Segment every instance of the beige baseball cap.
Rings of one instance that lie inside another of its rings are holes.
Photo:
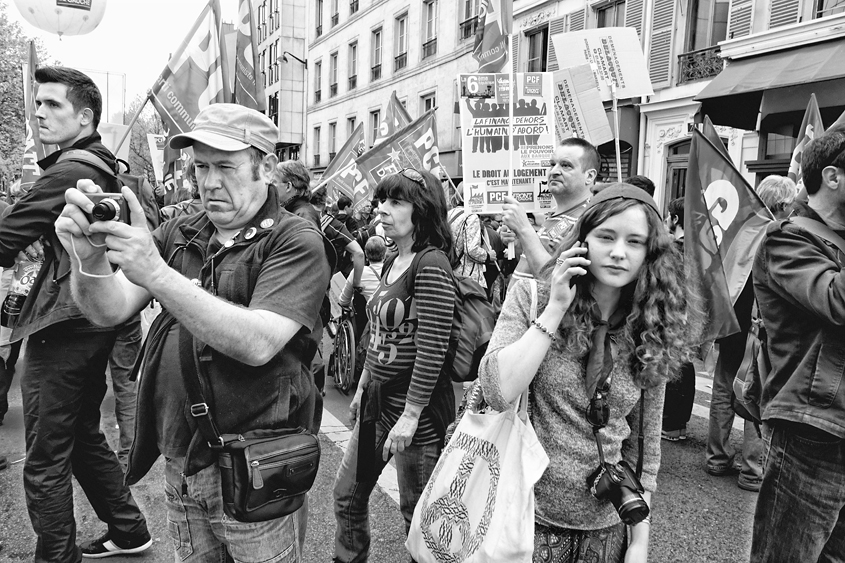
[[[266,154],[273,154],[279,134],[278,129],[271,119],[257,111],[238,104],[216,103],[205,108],[199,113],[194,122],[194,129],[189,132],[176,135],[170,139],[170,147],[176,149],[184,149],[198,142],[222,151],[233,152],[255,147]]]

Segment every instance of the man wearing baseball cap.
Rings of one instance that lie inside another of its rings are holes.
[[[180,355],[180,333],[189,332],[206,401],[221,433],[241,434],[258,428],[313,427],[316,390],[308,368],[316,347],[309,334],[315,324],[330,271],[320,231],[309,222],[281,209],[275,188],[269,185],[277,160],[272,151],[279,132],[270,119],[256,111],[234,104],[213,104],[198,114],[193,131],[172,137],[170,146],[177,149],[192,148],[203,212],[170,220],[151,234],[146,227],[141,206],[129,189],[122,189],[130,211],[130,225],[114,221],[90,222],[86,215],[93,207],[86,194],[100,190],[87,180],[66,192],[67,204],[55,226],[62,243],[73,258],[72,288],[82,311],[97,325],[116,325],[142,308],[153,297],[163,304],[163,311],[150,329],[139,374],[137,429],[127,472],[127,483],[137,483],[161,454],[166,458],[166,491],[169,522],[178,529],[177,554],[182,561],[218,560],[225,551],[236,561],[277,561],[288,552],[298,562],[300,523],[295,514],[266,522],[242,523],[224,516],[217,454],[210,449],[190,413]]]

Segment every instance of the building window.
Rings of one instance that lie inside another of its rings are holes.
[[[339,9],[338,4],[339,0],[331,0],[331,23],[332,27],[338,25],[339,21]]]
[[[380,110],[370,111],[370,129],[371,133],[370,140],[370,146],[372,147],[379,135],[380,126],[381,122],[380,117]]]
[[[396,18],[396,33],[395,31],[396,45],[394,71],[397,71],[407,66],[408,35],[407,37],[408,27],[408,15],[406,13]]]
[[[436,54],[437,46],[437,14],[438,4],[437,0],[429,0],[423,3],[423,33],[422,60]]]
[[[817,18],[845,12],[845,3],[841,0],[817,0],[816,17]]]
[[[320,156],[321,132],[321,128],[318,126],[314,128],[314,162],[313,166],[320,166]]]
[[[355,89],[357,85],[357,54],[358,44],[357,41],[349,45],[349,65],[348,86],[349,90]]]
[[[463,9],[461,12],[460,35],[461,40],[465,40],[471,38],[476,34],[478,23],[479,0],[463,0]]]
[[[381,79],[382,49],[382,28],[377,29],[372,31],[371,42],[371,81],[375,81]]]
[[[432,94],[425,95],[420,98],[421,102],[421,113],[428,112],[436,107],[436,96],[433,92]]]
[[[625,2],[624,0],[620,2],[615,2],[601,6],[602,7],[596,9],[597,25],[598,28],[611,27],[625,27]]]
[[[322,34],[323,10],[323,0],[316,0],[316,37],[320,37]]]
[[[322,66],[322,62],[315,62],[314,79],[315,99],[315,103],[319,103],[321,100],[321,92]]]
[[[533,31],[527,35],[528,43],[528,63],[527,72],[544,72],[547,68],[548,25],[543,26],[543,27]]]
[[[337,125],[335,121],[329,124],[329,163],[333,159],[336,153],[336,145],[337,129]]]
[[[687,45],[687,52],[695,51],[708,48],[712,46],[716,46],[718,42],[725,40],[727,36],[727,26],[730,2],[726,0],[690,0]]]
[[[338,56],[337,52],[330,55],[329,82],[330,80],[330,96],[328,97],[333,97],[337,95],[337,88]]]
[[[278,91],[268,97],[268,102],[267,106],[268,116],[274,123],[278,123],[278,108],[279,104]]]
[[[356,123],[356,117],[351,117],[347,118],[347,138],[351,136],[353,133],[355,129]]]
[[[351,0],[350,5],[350,15],[354,14],[358,11],[359,7],[359,1],[357,0]]]

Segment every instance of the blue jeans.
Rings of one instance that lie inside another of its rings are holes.
[[[708,440],[706,450],[706,463],[708,468],[716,470],[723,469],[736,463],[735,458],[736,453],[730,442],[732,427],[735,415],[732,404],[733,391],[732,386],[734,378],[744,355],[746,332],[720,339],[719,355],[714,372],[709,421]],[[746,480],[755,481],[760,479],[762,469],[760,459],[762,448],[761,440],[757,435],[752,423],[745,422],[741,469],[741,473]]]
[[[336,477],[334,485],[334,500],[337,525],[335,544],[335,560],[345,563],[359,563],[367,561],[370,542],[368,511],[369,497],[378,481],[358,482],[356,477],[359,431],[359,425],[356,424]],[[439,458],[441,448],[437,443],[419,446],[411,446],[395,456],[400,499],[400,510],[405,521],[406,535],[409,530],[415,507],[432,473]],[[381,438],[389,430],[379,422],[376,426],[376,443],[380,442]],[[387,464],[382,462],[381,470]],[[381,461],[381,452],[377,453]]]
[[[772,425],[764,424],[764,439],[766,443],[765,467],[754,520],[751,556],[751,563],[791,562],[820,563],[845,562],[845,445],[845,441],[806,425],[774,420]]]
[[[230,518],[224,511],[221,492],[220,471],[216,463],[191,476],[184,478],[187,488],[187,495],[182,496],[183,484],[183,459],[168,459],[165,468],[165,488],[168,530],[174,546],[176,562],[208,563],[233,561],[237,563],[295,563],[301,560],[301,547],[298,540],[300,522],[297,513],[265,522],[243,523]]]

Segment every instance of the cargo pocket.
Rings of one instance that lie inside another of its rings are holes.
[[[181,498],[176,488],[168,483],[165,483],[165,487],[168,531],[178,558],[183,561],[187,559],[193,552],[190,533],[186,511]]]

